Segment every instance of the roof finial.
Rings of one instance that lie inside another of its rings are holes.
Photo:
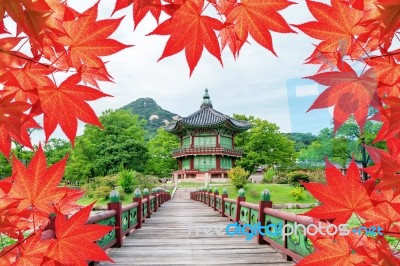
[[[205,93],[203,97],[202,103],[200,107],[201,108],[207,108],[205,107],[213,108],[212,101],[211,103],[210,97],[208,93],[208,89],[206,87],[205,92]]]

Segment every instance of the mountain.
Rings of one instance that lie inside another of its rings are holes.
[[[178,118],[178,115],[164,109],[159,106],[154,99],[150,98],[140,98],[126,105],[119,109],[130,110],[133,114],[137,114],[140,118],[147,121],[145,128],[149,133],[149,138],[155,135],[158,128],[166,125],[166,124],[174,121],[174,119]]]

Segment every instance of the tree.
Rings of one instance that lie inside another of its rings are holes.
[[[121,169],[133,170],[143,172],[148,158],[148,153],[144,137],[143,120],[139,120],[138,116],[126,110],[107,110],[100,116],[100,120],[103,126],[103,130],[89,125],[85,127],[83,135],[77,138],[76,146],[71,155],[71,160],[66,169],[66,178],[73,180],[86,180],[98,176],[103,176],[118,173]]]
[[[302,162],[306,162],[314,164],[322,164],[326,156],[331,161],[338,164],[345,169],[353,157],[355,161],[360,164],[365,168],[372,163],[370,157],[366,152],[365,145],[372,145],[380,148],[384,148],[383,142],[372,143],[381,127],[381,123],[371,121],[367,121],[362,132],[361,132],[354,119],[349,119],[337,130],[336,135],[333,131],[333,128],[326,128],[322,130],[317,137],[317,140],[313,141],[311,145],[299,152],[298,159]],[[363,171],[363,178],[366,179],[366,173]]]
[[[275,124],[269,122],[265,120],[251,116],[248,117],[244,115],[234,115],[235,118],[240,120],[247,121],[252,125],[252,128],[247,131],[237,135],[235,139],[235,147],[242,147],[244,151],[243,157],[237,161],[237,165],[242,167],[247,171],[252,172],[259,166],[287,167],[292,164],[295,158],[294,142],[290,140],[283,134],[279,132],[279,127]]]
[[[159,128],[155,137],[149,141],[148,146],[149,155],[149,159],[147,163],[147,173],[155,175],[159,177],[163,177],[170,176],[173,171],[179,169],[176,160],[172,156],[172,150],[180,146],[178,137],[165,131],[163,128]]]
[[[235,59],[250,36],[258,43],[275,54],[270,31],[285,33],[294,32],[292,26],[318,41],[306,63],[320,65],[317,74],[307,77],[328,88],[318,96],[310,109],[334,107],[334,132],[352,115],[360,129],[364,128],[370,106],[378,110],[376,118],[383,124],[374,141],[386,141],[387,151],[372,146],[366,149],[376,165],[367,168],[372,179],[360,182],[358,168],[353,163],[345,177],[328,163],[327,168],[327,184],[306,184],[307,189],[324,203],[307,213],[312,217],[332,220],[336,223],[345,222],[355,213],[366,226],[381,224],[386,234],[398,236],[397,227],[400,211],[396,200],[400,180],[398,178],[400,142],[397,137],[400,131],[399,116],[400,94],[399,53],[398,48],[400,21],[398,1],[394,0],[331,0],[330,4],[307,0],[307,6],[316,20],[290,26],[278,12],[294,3],[284,0],[269,0],[215,1],[191,0],[174,2],[154,0],[151,4],[139,5],[135,1],[117,0],[113,12],[133,6],[135,27],[150,12],[158,21],[162,12],[164,19],[151,34],[170,36],[160,60],[184,50],[191,74],[200,58],[204,47],[222,63],[221,50],[228,45]],[[40,127],[34,118],[42,119],[44,132],[48,140],[58,124],[74,145],[78,120],[100,127],[100,122],[87,102],[107,96],[99,90],[99,81],[110,81],[111,77],[102,58],[129,47],[109,37],[121,23],[121,19],[97,20],[98,3],[81,14],[62,1],[36,0],[5,1],[0,2],[0,13],[3,18],[0,23],[0,76],[1,84],[0,151],[9,159],[12,140],[36,152],[27,167],[16,158],[12,158],[12,177],[0,181],[1,219],[0,229],[18,241],[0,254],[1,264],[83,264],[90,260],[107,260],[108,256],[92,243],[111,228],[85,224],[92,205],[79,211],[71,218],[64,218],[71,212],[63,211],[63,206],[74,206],[75,201],[67,197],[68,188],[61,193],[58,187],[65,164],[66,158],[48,168],[42,146],[33,146],[27,130]],[[352,264],[356,263],[398,265],[399,261],[383,237],[351,236],[322,236],[318,234],[310,238],[318,250],[302,260],[300,265]],[[88,232],[86,239],[81,239],[83,252],[72,254],[74,245],[63,230],[66,226],[74,228],[72,235],[78,232]],[[55,208],[63,214],[54,216],[57,238],[44,239],[43,229],[50,221],[49,216]],[[43,184],[43,174],[48,182],[45,190],[33,189]],[[64,75],[58,83],[54,78],[60,72]],[[360,68],[348,65],[350,61],[359,63]],[[341,196],[329,197],[337,192]],[[29,224],[20,222],[34,220]]]
[[[46,144],[44,147],[44,151],[46,155],[47,161],[48,159],[48,164],[53,164],[59,161],[65,157],[71,150],[72,148],[70,142],[67,141],[63,139],[55,138],[51,138]]]
[[[317,139],[317,137],[310,133],[303,133],[295,132],[293,133],[286,133],[285,135],[291,140],[295,142],[295,151],[298,152],[303,149],[310,145],[311,145],[311,143]]]

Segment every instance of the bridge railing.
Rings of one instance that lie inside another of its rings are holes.
[[[259,204],[250,203],[246,201],[244,190],[240,189],[237,199],[228,198],[227,190],[223,188],[222,195],[219,195],[218,187],[213,190],[210,188],[203,188],[190,193],[190,199],[202,202],[220,213],[222,217],[227,217],[228,219],[241,225],[248,231],[254,230],[253,234],[257,237],[258,244],[267,244],[272,246],[281,252],[283,259],[290,261],[300,261],[301,259],[314,251],[313,245],[306,235],[305,228],[314,222],[311,217],[289,213],[272,208],[272,201],[270,201],[270,192],[267,190],[263,190]]]
[[[159,188],[157,189],[153,189],[151,195],[147,189],[143,189],[143,196],[140,190],[135,190],[134,194],[133,203],[123,206],[118,194],[115,190],[110,193],[110,201],[107,206],[107,210],[89,217],[88,224],[99,224],[111,226],[115,228],[96,242],[104,250],[113,247],[122,247],[124,237],[132,233],[137,229],[140,229],[143,223],[150,218],[152,213],[157,211],[157,210],[162,204],[171,199],[170,193]],[[96,264],[96,262],[92,262],[89,264]]]

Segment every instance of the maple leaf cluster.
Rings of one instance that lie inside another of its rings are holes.
[[[317,73],[307,78],[327,87],[317,98],[309,110],[333,107],[334,127],[335,131],[352,116],[362,132],[367,119],[379,121],[382,126],[373,143],[386,140],[386,149],[382,150],[375,147],[365,147],[375,165],[363,169],[359,169],[353,160],[345,175],[328,162],[326,164],[326,184],[318,183],[303,183],[307,190],[320,201],[321,205],[303,214],[325,221],[329,221],[337,225],[347,223],[351,217],[357,217],[360,223],[366,227],[379,226],[383,229],[383,236],[379,235],[375,236],[359,235],[352,232],[347,236],[333,235],[321,235],[309,236],[315,246],[315,252],[301,260],[299,265],[400,265],[400,260],[396,247],[390,246],[385,237],[391,236],[400,240],[399,228],[400,216],[400,122],[399,110],[400,102],[400,50],[398,49],[400,41],[400,2],[396,0],[331,0],[330,5],[314,1],[307,1],[307,7],[316,20],[295,26],[309,36],[317,40],[314,50],[306,61],[307,64],[314,64],[319,66]],[[369,179],[363,182],[360,176],[360,170],[368,173]],[[368,116],[371,109],[376,113],[372,118]]]
[[[102,57],[114,54],[129,46],[110,38],[123,18],[98,20],[98,3],[81,14],[68,6],[65,1],[49,0],[5,0],[0,3],[0,151],[12,165],[12,175],[0,181],[0,242],[5,237],[13,239],[17,242],[0,251],[0,265],[87,265],[88,261],[110,260],[103,250],[95,242],[110,231],[111,227],[86,224],[93,205],[83,208],[75,203],[85,192],[59,186],[64,174],[67,157],[55,164],[48,167],[42,147],[36,148],[35,155],[27,166],[10,154],[13,142],[27,148],[35,149],[28,132],[35,128],[43,128],[47,141],[58,125],[73,144],[76,136],[78,120],[98,126],[102,126],[97,116],[88,103],[108,95],[100,91],[98,81],[112,81]]]

